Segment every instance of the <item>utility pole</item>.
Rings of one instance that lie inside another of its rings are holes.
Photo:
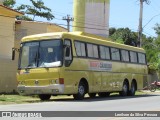
[[[75,18],[70,17],[70,15],[66,15],[68,16],[62,17],[64,18],[62,19],[67,21],[67,27],[69,33],[70,31],[70,22],[75,20],[73,19]]]
[[[143,12],[143,4],[144,0],[140,0],[140,8],[139,21],[138,35],[138,47],[141,47],[142,41],[142,26]]]
[[[138,34],[138,47],[142,47],[142,33],[143,29],[142,27],[143,13],[143,2],[146,2],[148,5],[150,1],[148,0],[140,0],[140,8],[139,21]]]

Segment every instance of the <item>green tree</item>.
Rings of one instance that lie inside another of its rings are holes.
[[[160,24],[156,24],[155,28],[154,26],[154,30],[155,30],[157,35],[160,36]]]
[[[128,28],[122,28],[114,29],[116,28],[112,28],[108,31],[110,31],[109,34],[110,32],[110,37],[113,41],[124,44],[129,45],[136,46],[137,40],[137,33],[133,32]]]
[[[19,20],[35,20],[36,15],[38,17],[42,17],[47,19],[48,20],[52,20],[54,17],[51,12],[52,12],[51,9],[45,6],[43,1],[41,0],[30,0],[32,4],[33,5],[29,5],[21,4],[20,6],[16,7],[15,6],[16,3],[15,0],[6,0],[4,1],[4,5],[5,5],[14,9],[20,12],[24,13],[24,16],[16,18]]]
[[[113,27],[109,29],[109,36],[113,35],[116,31],[116,28]]]
[[[36,0],[38,1],[32,0],[30,0],[33,6],[29,5],[25,5],[23,4],[16,8],[16,10],[23,12],[27,15],[34,16],[30,19],[35,20],[35,18],[36,16],[46,18],[47,20],[51,20],[55,17],[50,13],[52,12],[51,9],[45,6],[43,1],[41,0]]]
[[[9,7],[9,8],[13,8],[15,6],[16,2],[15,0],[5,0],[3,3],[3,5]]]
[[[157,35],[157,37],[149,37],[145,39],[143,37],[143,47],[146,51],[147,60],[150,65],[149,67],[152,69],[159,70],[160,70],[160,25],[158,24],[157,23],[154,29]]]

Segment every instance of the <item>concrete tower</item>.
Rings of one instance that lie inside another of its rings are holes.
[[[82,31],[93,34],[99,35],[104,37],[108,37],[109,33],[109,8],[110,0],[74,0],[74,18],[73,27],[73,31]]]

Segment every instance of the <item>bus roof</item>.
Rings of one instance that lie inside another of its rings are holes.
[[[141,52],[145,53],[144,49],[136,47],[131,46],[118,43],[111,41],[111,39],[102,37],[100,36],[95,35],[87,33],[81,32],[55,32],[53,33],[47,33],[32,35],[24,37],[21,42],[27,42],[32,41],[52,39],[60,39],[64,36],[68,36],[68,35],[76,37],[90,38],[90,41],[86,41],[89,42],[94,42],[98,43],[100,41],[104,43],[107,43],[111,45],[119,48],[131,50],[139,52]],[[84,39],[83,41],[85,41]],[[78,38],[77,39],[78,41]]]

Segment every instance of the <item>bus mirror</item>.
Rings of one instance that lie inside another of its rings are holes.
[[[12,60],[16,59],[15,58],[15,50],[16,49],[12,48]]]
[[[66,49],[65,56],[68,57],[70,56],[70,47],[66,47]]]

